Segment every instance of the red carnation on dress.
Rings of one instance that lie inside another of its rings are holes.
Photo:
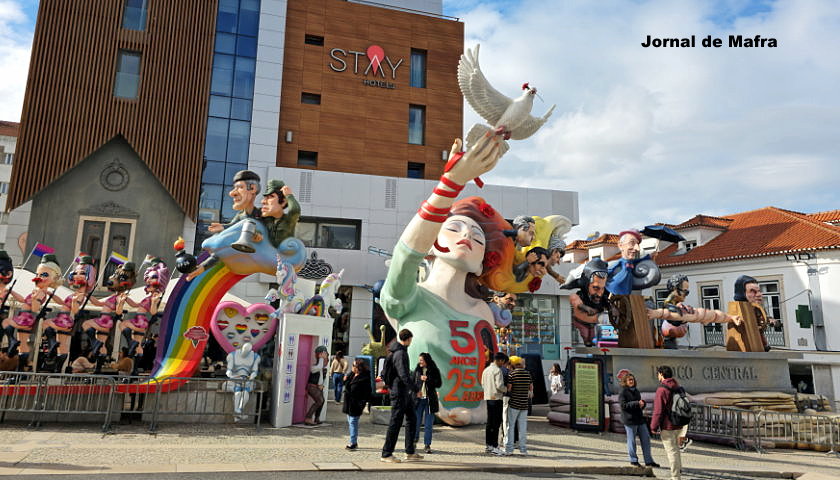
[[[486,253],[484,261],[484,265],[485,269],[489,270],[494,268],[501,264],[501,256],[497,251],[491,251]]]
[[[534,277],[528,284],[528,291],[532,293],[540,288],[542,280],[538,277]]]
[[[479,206],[481,213],[487,217],[493,217],[495,213],[495,211],[492,206],[487,203],[484,203]]]

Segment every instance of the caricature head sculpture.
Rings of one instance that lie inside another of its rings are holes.
[[[88,292],[95,287],[97,279],[97,272],[94,266],[92,256],[84,255],[79,258],[78,264],[68,273],[66,279],[69,287],[76,291]]]
[[[271,180],[267,182],[266,187],[263,192],[263,197],[261,203],[261,215],[264,217],[282,218],[288,202],[282,190],[285,184],[282,180]]]
[[[114,272],[109,278],[107,286],[109,290],[118,293],[124,292],[132,288],[136,282],[136,265],[132,262],[126,262],[125,264],[118,266]]]
[[[61,278],[62,272],[55,255],[51,254],[44,254],[36,270],[36,274],[33,280],[37,288],[42,289],[53,287],[57,287],[61,282]]]
[[[736,279],[734,295],[734,300],[739,301],[745,301],[757,305],[762,305],[763,301],[763,296],[757,280],[751,276],[743,275]]]
[[[602,304],[605,298],[606,290],[606,284],[608,273],[608,264],[604,261],[600,259],[593,259],[585,265],[581,276],[578,282],[581,288],[581,298],[587,303],[593,305]]]
[[[243,170],[236,173],[233,179],[233,188],[228,194],[233,200],[232,210],[246,212],[250,212],[254,205],[256,197],[260,190],[260,177],[255,172],[248,170]]]
[[[11,259],[5,250],[0,250],[0,284],[7,285],[12,281],[14,274],[14,268]]]
[[[681,274],[675,274],[670,277],[666,283],[667,290],[675,295],[674,300],[677,302],[683,302],[690,292],[688,288],[688,276]]]
[[[457,269],[468,272],[465,290],[471,297],[484,299],[490,295],[486,288],[501,290],[496,277],[505,275],[502,264],[512,265],[514,246],[503,233],[511,226],[501,215],[481,198],[473,196],[454,202],[450,215],[443,223],[432,251],[438,260],[448,263]]]
[[[164,293],[169,281],[169,271],[166,264],[160,258],[156,258],[151,261],[151,265],[144,271],[144,277],[143,275],[145,286],[144,291],[148,294],[155,292]]]
[[[534,217],[521,215],[514,218],[512,224],[516,232],[515,242],[518,247],[528,247],[533,241],[536,233]]]
[[[529,263],[528,268],[528,273],[534,277],[542,278],[547,272],[547,268],[549,265],[549,253],[544,247],[534,247],[527,252],[526,259]]]
[[[642,238],[640,233],[635,230],[628,230],[620,233],[619,236],[618,246],[621,252],[621,258],[628,260],[633,260],[638,259],[641,251],[640,245]]]

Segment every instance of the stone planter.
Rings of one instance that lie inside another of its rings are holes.
[[[391,414],[391,406],[372,406],[370,410],[371,414],[371,423],[375,424],[384,425],[388,425],[390,420]]]

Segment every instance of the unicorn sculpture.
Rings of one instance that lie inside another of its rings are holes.
[[[309,299],[302,307],[299,312],[304,315],[320,316],[329,317],[329,307],[333,307],[339,313],[342,307],[342,302],[336,295],[341,285],[341,279],[344,269],[336,273],[331,273],[325,278],[320,287],[318,294]]]

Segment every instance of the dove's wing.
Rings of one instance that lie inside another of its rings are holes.
[[[555,107],[554,104],[543,117],[537,117],[529,116],[529,119],[524,122],[511,132],[511,139],[518,140],[522,140],[531,136],[544,124],[551,115]]]
[[[512,102],[512,100],[499,92],[489,83],[481,71],[478,59],[479,45],[473,50],[468,49],[461,57],[458,68],[458,82],[464,96],[472,108],[491,125],[495,126]]]

